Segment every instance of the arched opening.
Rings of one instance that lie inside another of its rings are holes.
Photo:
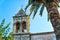
[[[25,28],[26,30],[26,22],[24,20],[22,23],[22,31],[23,33]]]
[[[16,31],[17,33],[20,28],[20,23],[18,22],[16,22]]]

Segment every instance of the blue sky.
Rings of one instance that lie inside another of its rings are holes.
[[[5,25],[11,21],[12,22],[13,22],[13,20],[12,16],[13,16],[18,13],[18,12],[22,7],[24,9],[26,6],[28,2],[28,0],[0,0],[0,23],[2,19],[5,18],[6,19],[5,24]],[[49,32],[54,31],[52,26],[50,22],[51,21],[47,21],[47,12],[45,7],[42,18],[39,14],[39,10],[37,13],[34,19],[32,19],[33,13],[30,17],[30,32],[35,33],[39,32],[37,33],[44,32]],[[31,8],[29,7],[26,12],[28,15],[30,13],[29,9]],[[10,29],[11,27],[11,31],[13,28],[13,24],[11,24]],[[60,10],[60,9],[59,8],[59,10]]]

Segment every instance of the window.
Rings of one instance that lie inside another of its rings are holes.
[[[24,20],[22,23],[22,31],[23,33],[25,28],[26,30],[26,22]]]
[[[17,33],[20,28],[20,23],[18,22],[16,22],[16,31]]]

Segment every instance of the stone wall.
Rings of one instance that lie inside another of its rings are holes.
[[[13,37],[17,40],[56,40],[56,38],[54,32],[47,32],[45,33],[24,33],[14,34],[14,36]]]

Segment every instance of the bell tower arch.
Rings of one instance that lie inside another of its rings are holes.
[[[14,35],[16,33],[23,33],[21,32],[25,33],[29,33],[30,31],[30,26],[29,28],[30,24],[30,19],[29,15],[26,15],[26,14],[22,8],[21,8],[18,13],[14,16],[13,17],[13,31]]]
[[[16,22],[15,26],[16,24],[16,31],[17,33],[20,28],[20,22]]]

